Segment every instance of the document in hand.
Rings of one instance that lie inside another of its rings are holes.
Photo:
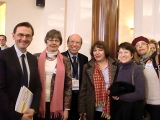
[[[22,87],[21,88],[16,102],[15,111],[20,112],[18,113],[23,113],[28,109],[29,109],[32,102],[33,97],[33,93],[27,88],[24,86]]]

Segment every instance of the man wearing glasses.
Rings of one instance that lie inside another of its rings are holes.
[[[34,113],[38,110],[40,98],[41,90],[41,85],[38,72],[38,66],[36,57],[31,54],[31,53],[27,52],[27,48],[30,44],[31,43],[33,38],[34,32],[33,28],[31,24],[27,22],[23,22],[18,24],[17,24],[14,29],[12,35],[13,40],[15,41],[15,45],[12,46],[12,47],[0,52],[0,104],[0,120],[32,120],[33,118]],[[24,86],[28,88],[33,94],[33,99],[30,108],[23,113],[16,112],[15,110],[15,106],[20,89],[23,85]]]
[[[7,44],[6,46],[7,39],[8,38],[4,35],[0,35],[0,50],[3,50],[8,48]]]
[[[68,120],[79,120],[78,105],[78,98],[79,90],[81,83],[82,79],[82,75],[83,65],[87,63],[88,61],[88,57],[80,53],[77,52],[80,50],[80,49],[82,45],[82,38],[77,34],[73,34],[69,36],[67,42],[68,49],[67,51],[62,53],[63,55],[68,57],[69,58],[71,62],[72,78],[72,95],[71,110],[69,111],[69,115]]]

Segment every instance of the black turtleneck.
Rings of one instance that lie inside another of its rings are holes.
[[[126,63],[120,63],[119,66],[119,71],[117,76],[117,80],[115,81],[124,81],[132,84],[132,73],[134,73],[133,78],[134,78],[135,92],[126,94],[120,96],[120,100],[123,101],[130,102],[134,102],[139,100],[143,100],[145,95],[145,78],[144,76],[142,67],[138,65],[132,61],[130,61]],[[132,72],[133,70],[134,68],[134,72]]]

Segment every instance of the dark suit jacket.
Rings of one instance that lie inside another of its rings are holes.
[[[79,119],[78,108],[78,96],[79,92],[78,91],[76,92],[72,91],[72,97],[71,108],[69,112],[69,115],[68,120],[78,120]],[[79,67],[79,86],[81,86],[82,80],[82,75],[83,69],[84,63],[85,65],[88,61],[88,57],[85,56],[85,55],[78,53],[79,65],[80,69]],[[70,57],[68,55],[68,51],[61,53],[63,55],[67,57]]]
[[[84,63],[85,65],[88,61],[88,57],[80,53],[78,53],[79,65],[80,66],[79,71],[79,82],[81,86],[82,77],[83,67]],[[63,55],[67,57],[68,57],[68,54],[66,50],[65,52],[61,53]]]
[[[0,52],[0,120],[20,120],[23,114],[21,114],[15,111],[15,104],[21,87],[22,77],[22,71],[14,46],[11,46],[13,47],[7,49]],[[38,110],[41,92],[41,85],[39,77],[37,60],[35,56],[34,56],[28,52],[27,51],[27,56],[30,72],[30,77],[29,88],[32,92],[34,96],[33,99],[31,106],[31,108],[35,110],[36,111]]]

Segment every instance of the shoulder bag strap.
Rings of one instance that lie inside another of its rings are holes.
[[[134,72],[135,66],[132,71],[132,85],[134,85]]]
[[[160,59],[159,60],[159,55],[155,55],[157,56],[155,58],[158,70],[158,75],[160,81],[160,67],[159,63]]]

